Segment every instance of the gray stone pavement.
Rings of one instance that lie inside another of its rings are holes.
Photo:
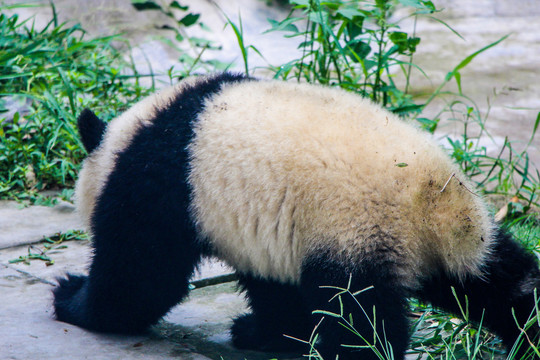
[[[53,208],[42,206],[25,207],[17,202],[8,201],[0,202],[0,249],[14,247],[18,245],[25,245],[37,242],[45,236],[51,235],[66,229],[82,229],[81,221],[74,211],[74,207],[71,203],[65,202],[61,202]],[[27,221],[32,218],[31,222]]]
[[[243,297],[235,291],[236,284],[232,282],[193,290],[187,300],[173,309],[147,336],[119,336],[92,333],[74,326],[53,320],[52,291],[56,277],[61,276],[67,271],[85,273],[90,257],[90,240],[68,241],[62,244],[68,248],[46,252],[55,261],[54,265],[48,266],[41,260],[32,260],[29,265],[9,262],[27,253],[30,245],[33,252],[42,247],[37,241],[45,235],[50,236],[59,231],[81,229],[72,205],[63,203],[53,208],[37,206],[24,208],[14,202],[2,201],[0,207],[0,360],[65,359],[179,359],[266,359],[271,358],[272,354],[238,351],[231,346],[228,330],[233,317],[248,310]],[[217,261],[205,261],[193,280],[231,273],[230,269]]]

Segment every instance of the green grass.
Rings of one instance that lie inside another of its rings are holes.
[[[525,245],[527,249],[536,254],[540,257],[540,220],[537,214],[531,214],[511,218],[506,221],[505,225],[511,233]]]
[[[491,359],[504,356],[506,352],[501,341],[479,325],[474,325],[465,320],[441,312],[428,306],[420,304],[412,298],[411,303],[413,318],[413,326],[414,332],[411,339],[411,344],[408,353],[412,355],[416,355],[418,359],[422,358],[433,359]]]
[[[395,70],[402,73],[407,80],[413,67],[412,59],[421,40],[413,33],[408,34],[399,28],[399,20],[391,20],[391,15],[394,11],[397,3],[393,1],[360,1],[354,2],[338,0],[324,1],[290,0],[293,8],[288,17],[280,21],[271,21],[271,31],[282,31],[285,37],[298,38],[302,40],[299,46],[302,56],[287,63],[270,67],[276,77],[284,80],[291,79],[340,87],[360,94],[401,115],[409,115],[419,111],[421,106],[413,101],[408,91],[408,83],[402,88],[394,82]],[[414,16],[433,13],[436,9],[430,1],[409,1]]]
[[[36,29],[31,19],[23,21],[16,15],[7,15],[0,6],[0,199],[12,198],[32,200],[39,198],[38,191],[72,186],[76,178],[80,163],[85,154],[78,137],[75,124],[76,116],[85,107],[90,107],[105,119],[109,119],[152,90],[139,84],[139,75],[131,64],[123,60],[123,55],[111,45],[113,40],[120,41],[116,36],[88,39],[79,25],[71,26],[59,24],[53,7],[53,18],[44,29]],[[19,111],[4,116],[13,107]]]
[[[39,244],[29,246],[26,254],[18,257],[9,261],[10,264],[17,263],[22,263],[28,265],[33,261],[43,261],[48,266],[54,265],[54,260],[49,256],[59,250],[69,248],[64,242],[76,240],[88,240],[88,235],[84,232],[75,230],[63,233],[59,233],[52,236],[43,238]]]

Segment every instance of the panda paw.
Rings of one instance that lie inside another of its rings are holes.
[[[281,331],[271,331],[263,324],[258,324],[254,314],[245,314],[234,319],[231,329],[233,345],[237,348],[242,349],[270,352],[291,352],[298,353],[304,350],[303,344],[285,337]]]
[[[57,320],[85,327],[82,320],[83,305],[84,301],[81,292],[88,276],[67,274],[67,278],[61,278],[57,279],[59,285],[53,290],[54,300],[54,305],[55,315]]]
[[[87,276],[81,275],[67,274],[67,278],[57,278],[58,285],[53,291],[54,297],[55,295],[55,300],[60,300],[70,298],[72,298],[75,293],[82,287],[86,280]]]
[[[256,321],[253,314],[244,314],[234,319],[233,324],[231,328],[232,340],[233,344],[236,348],[243,349],[250,349],[255,350],[259,348],[261,341],[260,337],[257,334],[256,325]]]

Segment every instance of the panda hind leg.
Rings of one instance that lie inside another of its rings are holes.
[[[335,359],[337,354],[340,360],[360,359],[365,360],[393,359],[402,360],[409,341],[409,322],[407,316],[408,311],[406,298],[409,292],[397,270],[399,255],[393,248],[382,246],[366,254],[359,262],[354,262],[345,256],[340,260],[337,255],[322,251],[304,261],[301,283],[303,295],[309,300],[311,311],[321,310],[326,312],[314,313],[315,333],[321,336],[314,346],[323,359]],[[340,289],[350,289],[346,293]],[[341,315],[337,317],[329,313]]]
[[[535,288],[540,297],[540,271],[535,257],[529,253],[507,233],[499,229],[491,258],[485,265],[484,277],[470,276],[465,279],[458,279],[442,271],[424,281],[418,295],[419,299],[457,315],[461,315],[460,305],[464,310],[466,306],[470,320],[478,324],[482,322],[483,326],[500,336],[508,350],[512,349],[521,332],[516,323],[523,329],[526,322],[534,314],[535,298]],[[522,335],[516,358],[521,359],[529,358],[540,359],[528,349],[527,342]],[[536,344],[540,339],[540,328],[536,324],[527,330],[527,337]],[[452,287],[458,297],[453,294]]]
[[[308,338],[311,331],[311,322],[310,315],[304,302],[303,297],[297,286],[280,283],[276,281],[263,279],[248,275],[239,275],[239,284],[241,289],[245,290],[248,304],[252,312],[235,318],[231,329],[233,345],[237,348],[271,352],[302,352],[305,348],[305,343],[289,338],[286,335],[300,339]]]

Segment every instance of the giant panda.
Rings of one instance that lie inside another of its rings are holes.
[[[93,240],[93,257],[87,276],[67,274],[53,291],[56,319],[98,332],[137,333],[146,330],[186,297],[190,277],[202,257],[215,256],[235,268],[252,312],[234,319],[231,331],[235,347],[268,351],[307,351],[304,344],[289,337],[308,340],[315,326],[318,336],[314,347],[324,359],[378,359],[377,353],[403,360],[409,337],[407,300],[410,296],[456,314],[466,305],[469,318],[494,331],[510,350],[534,308],[540,274],[536,260],[493,222],[483,201],[472,184],[437,144],[416,128],[360,96],[339,89],[306,84],[258,80],[230,73],[190,78],[145,99],[106,125],[88,109],[77,119],[82,142],[88,152],[76,186],[76,202]],[[526,332],[529,339],[535,339],[539,327],[535,325]],[[342,314],[343,320],[331,315]]]

